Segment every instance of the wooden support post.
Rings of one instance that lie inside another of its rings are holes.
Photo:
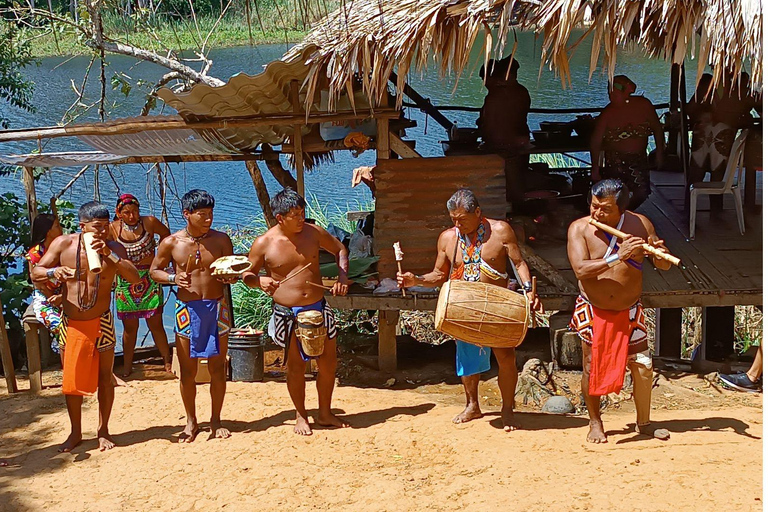
[[[682,308],[656,308],[656,317],[654,355],[662,357],[680,358],[682,353]]]
[[[702,309],[702,330],[703,334],[701,359],[709,361],[723,361],[730,355],[734,353],[734,332],[735,310],[734,306],[721,306],[719,307],[706,307]]]
[[[22,179],[26,194],[27,207],[30,226],[37,214],[37,203],[33,169],[32,167],[24,167]]]
[[[27,363],[30,386],[30,390],[34,393],[39,393],[42,389],[41,358],[40,349],[39,324],[25,322],[24,326],[27,354]]]
[[[403,141],[399,136],[395,134],[390,132],[389,135],[389,143],[391,150],[398,154],[402,158],[420,158],[421,156],[416,150],[412,148]]]
[[[397,360],[396,331],[399,319],[400,310],[379,310],[378,315],[378,362],[380,371],[392,373],[397,370]]]
[[[9,340],[3,315],[2,314],[3,307],[0,301],[0,356],[9,394],[18,392],[18,391]]]
[[[303,144],[301,130],[302,124],[295,124],[293,132],[292,143],[294,151],[294,164],[296,169],[297,189],[299,195],[304,196],[305,192],[303,158]],[[295,114],[302,113],[299,97],[299,84],[297,80],[292,80],[290,86],[290,91],[292,104]]]
[[[377,159],[390,159],[391,157],[390,151],[389,130],[389,119],[377,119],[377,135],[376,139]]]
[[[268,226],[271,227],[277,224],[277,222],[271,210],[269,193],[260,170],[256,161],[246,161],[245,164],[252,179],[257,195],[258,200],[262,208]]]

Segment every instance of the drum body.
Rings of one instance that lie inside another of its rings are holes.
[[[514,348],[521,344],[527,332],[530,310],[528,297],[505,288],[485,283],[452,280],[445,283],[441,289],[435,314],[435,329],[460,340],[481,346],[496,348]]]

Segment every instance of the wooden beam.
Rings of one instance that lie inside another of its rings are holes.
[[[0,301],[0,359],[2,359],[2,365],[9,394],[18,392],[14,368],[8,335],[4,318],[2,313],[3,307]]]
[[[34,178],[34,171],[33,167],[24,167],[23,172],[22,179],[26,194],[27,210],[29,222],[31,227],[34,220],[37,215],[37,202]]]
[[[25,321],[24,326],[27,355],[27,363],[30,386],[30,390],[34,393],[39,393],[42,389],[41,357],[40,350],[40,340],[38,326],[41,324],[35,323],[26,323]]]
[[[564,278],[556,268],[543,258],[537,255],[530,246],[520,243],[519,246],[523,258],[528,265],[538,271],[561,292],[566,293],[578,293],[578,289],[569,281]]]
[[[337,121],[360,120],[375,118],[397,119],[401,111],[387,108],[385,109],[361,110],[357,112],[349,111],[332,113],[310,114],[308,118],[304,113],[276,114],[222,118],[207,121],[189,122],[179,118],[172,118],[157,120],[156,118],[145,121],[126,121],[120,120],[104,123],[94,123],[56,127],[43,127],[27,129],[0,131],[0,142],[43,139],[84,135],[110,135],[178,129],[190,129],[194,130],[259,127],[264,126],[288,126],[299,123],[303,125]]]
[[[404,142],[399,136],[395,134],[390,132],[389,135],[389,143],[391,150],[395,151],[401,158],[421,158],[421,155]]]
[[[294,125],[292,141],[294,152],[294,164],[296,171],[297,189],[298,195],[305,196],[304,173],[303,150],[303,137],[301,133],[302,123],[298,123]],[[290,94],[293,108],[295,113],[299,114],[303,111],[300,104],[299,93],[299,85],[297,80],[292,80],[290,86]]]
[[[380,310],[378,314],[378,362],[380,371],[392,373],[397,370],[397,360],[396,331],[399,319],[399,310]]]
[[[377,159],[390,159],[391,157],[390,153],[389,134],[389,124],[388,119],[377,119],[377,135],[376,139]]]
[[[270,197],[257,162],[253,161],[247,161],[245,164],[254,184],[258,200],[260,204],[268,226],[271,227],[277,224],[276,220],[271,209],[270,202]]]

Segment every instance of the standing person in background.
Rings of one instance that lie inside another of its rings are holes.
[[[123,323],[123,355],[124,359],[122,377],[128,377],[132,370],[132,364],[139,326],[139,319],[145,319],[155,344],[163,358],[166,372],[171,372],[171,359],[169,346],[163,323],[163,293],[161,285],[151,279],[149,275],[150,264],[154,258],[156,246],[155,235],[159,237],[160,241],[170,235],[170,229],[155,217],[140,215],[140,204],[136,197],[130,194],[122,194],[116,203],[116,219],[110,225],[110,237],[125,247],[129,259],[139,271],[140,281],[132,285],[118,275],[115,297],[117,316]]]

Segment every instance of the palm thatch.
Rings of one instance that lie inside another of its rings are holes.
[[[311,68],[305,83],[311,98],[317,84],[328,85],[332,97],[351,89],[353,79],[360,79],[372,105],[384,97],[391,72],[400,70],[397,91],[400,100],[407,71],[414,65],[422,71],[430,60],[435,61],[441,74],[462,71],[467,64],[476,38],[481,37],[486,64],[491,57],[501,57],[510,36],[514,38],[515,30],[532,30],[543,38],[541,67],[550,66],[562,78],[564,85],[570,81],[569,58],[573,51],[589,34],[593,34],[590,76],[601,64],[612,77],[619,49],[636,44],[652,57],[664,58],[672,63],[682,63],[688,55],[699,56],[699,76],[707,64],[712,64],[715,81],[722,82],[728,73],[750,69],[752,89],[760,90],[762,82],[762,7],[759,0],[354,0],[341,1],[341,7],[319,23],[306,38],[282,58],[287,61],[300,58],[302,51],[311,46],[317,47],[308,60]],[[569,44],[569,39],[577,30],[586,32],[575,44]]]

